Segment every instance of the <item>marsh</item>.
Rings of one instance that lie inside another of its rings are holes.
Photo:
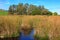
[[[24,24],[24,26],[22,23],[20,33],[19,40],[34,40],[34,31],[33,27],[29,26],[31,25]]]

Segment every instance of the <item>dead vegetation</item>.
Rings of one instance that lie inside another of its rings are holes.
[[[38,34],[43,37],[44,36],[48,35],[50,40],[60,40],[60,16],[36,16],[38,15],[34,16],[27,16],[29,15],[25,16],[15,16],[17,15],[13,16],[12,15],[10,16],[0,16],[0,37],[5,36],[11,37],[13,35],[11,34],[15,34],[13,36],[18,34],[18,30],[20,29],[20,25],[23,24],[32,25],[34,27],[36,35],[37,34]]]

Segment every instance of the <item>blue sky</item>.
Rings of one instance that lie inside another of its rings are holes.
[[[23,3],[27,3],[37,5],[37,6],[40,5],[44,5],[45,7],[46,8],[53,12],[58,12],[56,13],[60,14],[60,0],[0,0],[0,9],[3,9],[8,10],[9,6],[13,4]]]

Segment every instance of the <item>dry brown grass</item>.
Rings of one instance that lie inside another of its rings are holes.
[[[6,35],[6,34],[10,36],[11,34],[15,33],[16,34],[20,26],[20,24],[25,24],[30,25],[30,23],[34,25],[31,25],[35,28],[35,32],[41,36],[45,36],[48,35],[50,39],[51,40],[60,40],[60,16],[36,16],[38,15],[34,16],[27,16],[29,15],[25,16],[24,15],[22,16],[15,16],[17,15],[13,16],[12,15],[10,16],[0,16],[0,35]]]
[[[0,16],[0,35],[8,35],[9,36],[14,33],[17,33],[18,27],[19,27],[21,22],[19,21],[21,21],[21,17],[15,16]]]

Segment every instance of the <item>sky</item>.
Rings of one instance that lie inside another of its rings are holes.
[[[58,12],[56,13],[60,14],[60,0],[0,0],[0,9],[8,10],[10,5],[16,4],[17,5],[19,3],[25,3],[23,4],[27,3],[32,4],[39,6],[40,5],[45,5],[43,6],[53,12]]]

